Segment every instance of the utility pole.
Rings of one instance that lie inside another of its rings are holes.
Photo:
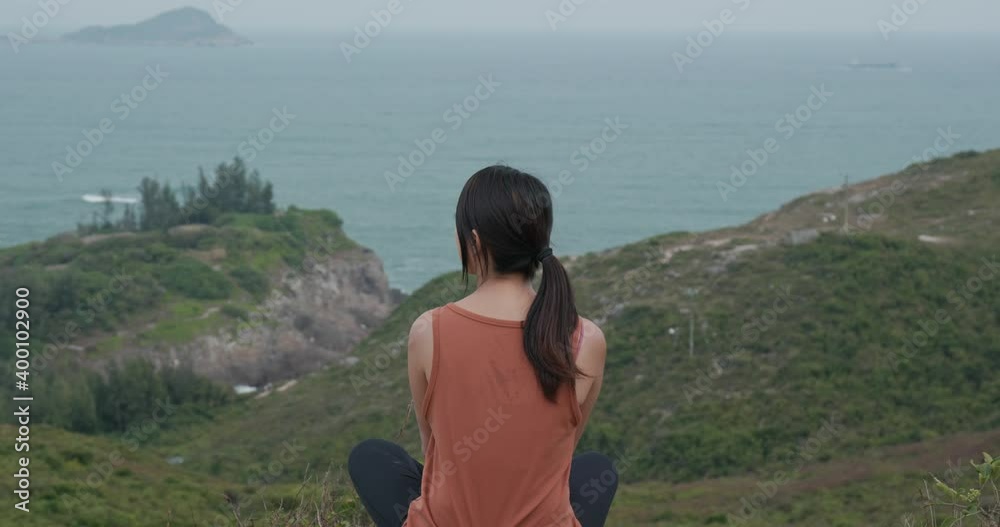
[[[689,323],[689,356],[692,357],[694,356],[694,311],[692,310],[690,314]]]
[[[843,192],[844,206],[844,233],[849,235],[849,206],[850,208],[848,186],[849,177],[847,173],[845,173],[844,176]]]
[[[685,294],[690,299],[689,320],[689,356],[693,357],[695,352],[694,341],[694,319],[695,315],[694,300],[698,293],[698,288],[685,288]]]

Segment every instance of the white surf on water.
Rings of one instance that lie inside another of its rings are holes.
[[[82,196],[82,200],[89,203],[103,203],[106,201],[110,201],[111,203],[132,204],[138,203],[138,199],[134,197],[122,196],[115,196],[113,195],[108,199],[101,195],[95,194],[86,194]]]

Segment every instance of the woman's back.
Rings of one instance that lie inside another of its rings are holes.
[[[539,388],[536,373],[523,348],[523,322],[497,319],[471,312],[453,303],[433,311],[433,352],[430,378],[421,409],[430,427],[421,496],[410,504],[407,526],[418,527],[441,525],[552,526],[577,525],[569,498],[570,465],[582,416],[572,385],[566,384],[557,393],[555,401],[549,401]],[[578,344],[582,326],[578,325],[573,343]]]
[[[423,314],[411,327],[407,349],[407,370],[426,467],[397,444],[377,439],[365,440],[352,449],[347,466],[361,501],[379,527],[601,527],[605,524],[617,486],[618,474],[609,457],[598,453],[572,454],[601,391],[607,346],[599,327],[578,316],[569,275],[550,246],[553,216],[551,195],[540,179],[504,165],[482,169],[467,180],[458,199],[455,215],[456,246],[467,286],[470,275],[476,278],[476,291],[459,301]],[[537,290],[532,285],[540,271]]]

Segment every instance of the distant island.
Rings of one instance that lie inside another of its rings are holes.
[[[102,26],[91,26],[62,37],[63,42],[115,45],[153,45],[226,47],[252,45],[250,40],[235,33],[227,27],[215,21],[209,13],[192,7],[186,7],[165,12],[139,23],[106,27]]]

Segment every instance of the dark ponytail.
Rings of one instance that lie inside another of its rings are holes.
[[[576,377],[580,373],[572,357],[572,339],[578,320],[572,288],[566,270],[555,256],[550,255],[541,259],[542,274],[540,284],[526,318],[524,330],[524,346],[526,354],[533,365],[540,384],[547,399],[554,400],[558,389],[564,382],[574,386]]]
[[[524,348],[546,398],[553,402],[562,384],[574,385],[576,377],[581,373],[575,364],[572,354],[572,339],[578,320],[572,288],[566,271],[549,247],[553,216],[551,197],[545,185],[533,176],[506,166],[493,166],[479,171],[468,180],[460,195],[456,211],[456,227],[462,261],[463,277],[467,282],[470,258],[476,258],[479,269],[487,269],[500,274],[519,274],[531,280],[540,266],[542,275],[536,296],[528,312],[524,326]],[[476,242],[473,230],[478,236],[480,251],[476,251]]]

